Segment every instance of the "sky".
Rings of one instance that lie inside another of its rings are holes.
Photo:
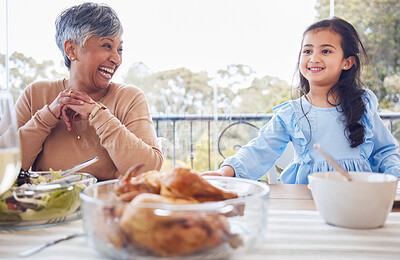
[[[123,41],[123,62],[115,77],[120,79],[135,62],[144,62],[153,72],[184,67],[194,72],[205,71],[211,74],[232,64],[242,64],[250,66],[257,73],[257,77],[270,76],[278,77],[291,83],[295,70],[302,34],[306,27],[315,21],[315,0],[152,0],[104,0],[99,2],[107,3],[117,12],[124,28]],[[73,0],[8,0],[8,44],[9,54],[18,51],[39,61],[46,60],[62,61],[62,56],[54,41],[55,28],[54,23],[57,15],[66,8],[82,2]],[[5,18],[6,0],[0,0],[0,53],[5,54]]]

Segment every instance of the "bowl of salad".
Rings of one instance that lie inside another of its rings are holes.
[[[79,193],[86,187],[97,182],[96,178],[90,174],[78,172],[72,174],[66,177],[62,177],[60,171],[54,171],[50,169],[50,171],[34,172],[21,171],[17,179],[11,188],[0,196],[0,227],[32,226],[62,222],[80,217],[79,211],[81,203]]]

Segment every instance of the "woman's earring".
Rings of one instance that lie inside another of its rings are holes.
[[[75,57],[71,57],[70,59],[71,61],[75,61]]]

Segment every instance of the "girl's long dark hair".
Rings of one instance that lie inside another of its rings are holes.
[[[353,148],[363,143],[364,140],[365,130],[363,125],[359,123],[364,113],[365,107],[362,97],[365,91],[362,87],[363,85],[360,77],[361,75],[361,67],[363,59],[367,60],[368,58],[366,52],[357,32],[353,26],[344,20],[337,17],[332,18],[319,21],[313,24],[306,29],[303,35],[303,38],[308,31],[329,30],[340,35],[341,37],[341,45],[345,59],[351,56],[355,56],[355,64],[348,70],[343,70],[338,82],[330,89],[327,95],[328,101],[331,105],[340,105],[340,112],[342,112],[344,116],[343,120],[345,124],[345,133],[350,142],[350,146]],[[301,52],[300,51],[297,65],[300,79],[300,84],[299,88],[301,97],[310,91],[309,81],[300,73],[299,67]],[[330,103],[328,97],[332,93],[337,93],[338,100],[333,104]]]

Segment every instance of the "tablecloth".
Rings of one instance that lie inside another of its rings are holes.
[[[308,211],[296,210],[292,211],[282,210],[269,210],[267,229],[263,242],[243,255],[232,256],[236,260],[243,259],[247,260],[276,259],[392,259],[400,259],[400,212],[394,212],[390,213],[386,223],[382,228],[367,230],[346,229],[329,225],[325,223],[316,211]],[[23,251],[37,245],[75,233],[83,231],[81,219],[70,222],[49,227],[37,228],[0,230],[0,259],[23,259],[18,257],[18,252]],[[24,259],[56,260],[73,259],[106,259],[88,246],[85,237],[78,237],[49,247],[30,257]]]

